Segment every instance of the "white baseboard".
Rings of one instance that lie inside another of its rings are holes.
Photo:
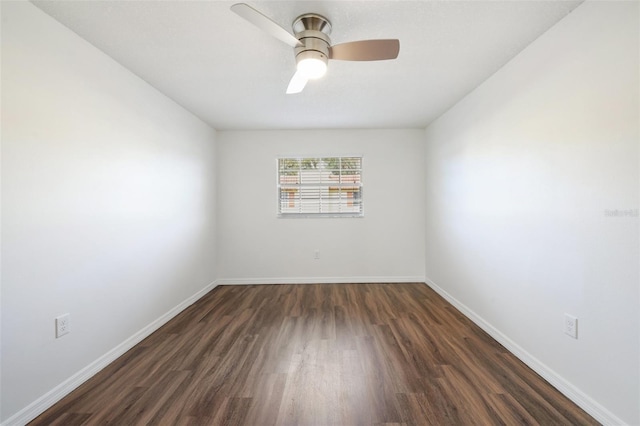
[[[623,425],[626,423],[620,419],[553,370],[533,356],[481,317],[468,307],[459,301],[432,281],[427,278],[425,283],[455,307],[477,325],[533,370],[541,376],[559,391],[597,420],[604,425]]]
[[[151,323],[90,364],[36,400],[20,411],[3,422],[1,426],[22,426],[34,419],[63,398],[108,365],[151,334],[218,285],[215,281],[185,300]]]
[[[218,285],[239,285],[262,284],[306,284],[329,283],[386,283],[409,282],[425,282],[425,276],[404,276],[382,277],[377,276],[373,277],[366,277],[358,276],[356,277],[294,277],[266,278],[223,278],[216,281]]]

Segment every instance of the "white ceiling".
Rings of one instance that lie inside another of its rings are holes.
[[[217,129],[380,128],[423,128],[485,80],[539,36],[582,2],[561,0],[545,1],[254,1],[248,3],[290,31],[293,18],[312,11],[328,17],[333,27],[331,38],[333,43],[376,38],[399,38],[401,47],[398,59],[392,61],[364,62],[330,61],[328,73],[323,79],[310,82],[301,94],[287,96],[284,91],[295,69],[293,49],[259,30],[229,10],[234,1],[37,1],[33,3],[162,92]]]

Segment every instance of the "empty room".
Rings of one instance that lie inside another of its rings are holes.
[[[568,424],[640,425],[640,3],[636,1],[257,1],[1,1],[1,272],[0,425],[371,425]]]

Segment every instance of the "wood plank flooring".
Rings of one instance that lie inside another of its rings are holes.
[[[343,284],[219,286],[33,421],[32,425],[472,425],[590,425],[599,423],[577,407],[423,283],[394,284]]]

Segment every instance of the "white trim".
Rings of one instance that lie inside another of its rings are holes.
[[[401,283],[414,282],[425,283],[425,276],[417,276],[369,277],[355,276],[357,277],[291,277],[269,278],[223,278],[216,281],[218,285],[248,285],[255,284],[259,285],[266,284],[312,284],[325,283],[329,284],[338,283],[344,284],[349,283]]]
[[[52,406],[137,344],[150,335],[185,309],[194,303],[218,285],[217,281],[214,281],[164,314],[154,321],[87,366],[3,422],[1,426],[18,426],[27,424]]]
[[[513,354],[547,381],[559,391],[597,420],[604,425],[625,425],[625,422],[612,413],[553,370],[525,350],[512,340],[465,305],[432,281],[427,278],[425,283],[455,307],[473,322],[481,328]]]

